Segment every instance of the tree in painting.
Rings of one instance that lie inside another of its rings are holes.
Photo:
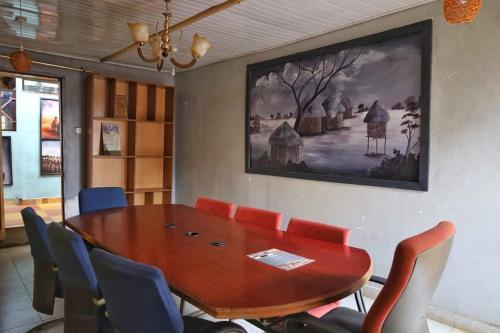
[[[375,43],[328,52],[313,51],[309,54],[300,54],[249,66],[247,94],[248,158],[247,171],[258,173],[296,176],[302,173],[313,179],[317,175],[336,178],[344,177],[418,182],[421,145],[421,121],[422,115],[420,99],[414,96],[422,96],[422,33],[411,33],[385,40],[380,39]]]
[[[276,75],[280,78],[284,85],[290,89],[293,99],[296,104],[296,119],[293,127],[296,132],[299,132],[306,111],[323,92],[333,83],[333,79],[343,71],[353,65],[361,53],[361,49],[347,49],[329,56],[323,56],[315,58],[311,61],[299,61],[285,64],[282,70],[276,71]]]

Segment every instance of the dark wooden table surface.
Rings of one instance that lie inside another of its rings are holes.
[[[148,205],[109,210],[77,216],[66,220],[65,224],[80,234],[88,241],[96,246],[125,257],[161,268],[173,292],[216,318],[241,319],[265,318],[301,312],[348,296],[365,284],[372,272],[371,258],[364,250],[296,236],[280,231],[274,231],[238,224],[234,220],[211,215],[183,205]],[[275,248],[316,260],[315,262],[290,271],[285,271],[250,259],[246,255],[271,248]],[[224,241],[226,245],[219,248],[210,244],[216,241]],[[189,237],[185,234],[190,231],[199,232],[199,237]],[[175,224],[176,228],[167,228],[165,224]]]

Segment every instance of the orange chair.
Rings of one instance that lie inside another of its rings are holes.
[[[199,210],[212,214],[221,216],[223,217],[232,218],[234,213],[235,207],[236,207],[234,203],[217,200],[205,197],[200,197],[197,201],[195,207]]]
[[[290,333],[303,332],[354,333],[409,332],[429,332],[426,315],[429,303],[438,285],[448,260],[456,230],[454,224],[450,222],[442,222],[435,227],[425,232],[400,242],[396,249],[391,270],[382,290],[367,314],[346,308],[340,307],[329,312],[320,319],[307,314],[293,315],[285,318],[285,332]]]
[[[289,222],[287,230],[287,233],[294,234],[318,240],[341,244],[347,246],[349,242],[350,233],[350,229],[343,228],[314,221],[310,221],[296,218],[292,218]],[[320,318],[325,314],[336,308],[340,305],[340,301],[339,301],[312,309],[308,313],[313,316]]]
[[[236,222],[245,223],[251,224],[274,230],[278,230],[281,224],[283,217],[282,213],[254,208],[251,207],[239,206],[236,211],[235,218]]]

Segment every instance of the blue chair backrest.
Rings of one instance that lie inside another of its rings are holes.
[[[183,319],[171,294],[167,283],[162,272],[154,267],[129,260],[95,248],[90,256],[95,269],[103,296],[106,301],[107,311],[113,326],[123,333],[149,332],[154,333],[166,332],[173,333],[182,333],[184,329]]]
[[[87,290],[98,294],[97,283],[97,279],[91,263],[88,252],[81,237],[76,233],[67,229],[56,223],[51,223],[48,227],[48,235],[51,243],[52,249],[56,263],[59,269],[59,276],[64,286]]]
[[[128,203],[124,192],[122,188],[118,187],[99,187],[97,188],[89,188],[81,190],[79,194],[79,202],[80,214],[88,213],[107,209],[128,207]]]
[[[27,207],[22,210],[21,213],[30,245],[31,250],[31,254],[34,259],[42,262],[55,263],[54,257],[51,248],[47,232],[47,227],[43,218],[38,215],[32,207]]]

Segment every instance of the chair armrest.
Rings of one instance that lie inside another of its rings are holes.
[[[384,278],[374,275],[372,275],[369,280],[371,282],[373,282],[381,285],[385,285],[388,279]]]
[[[223,321],[219,321],[221,322],[215,322],[207,326],[202,332],[203,333],[247,333],[245,329],[241,326],[233,322]]]
[[[299,314],[286,317],[284,320],[285,333],[296,333],[303,332],[303,329],[306,325],[308,329],[307,332],[314,331],[320,333],[352,333],[352,332],[344,328],[337,325],[304,313]]]

